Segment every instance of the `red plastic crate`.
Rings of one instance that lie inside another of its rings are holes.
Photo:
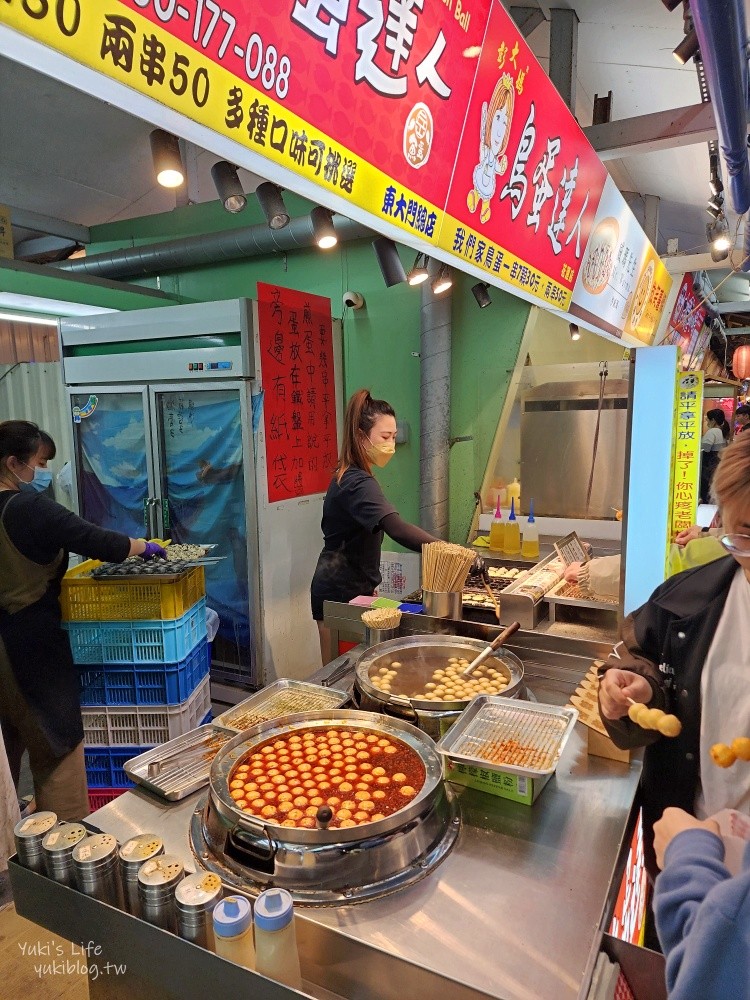
[[[92,813],[101,808],[108,803],[126,792],[129,789],[123,788],[101,788],[94,791],[89,790],[88,794],[89,806],[89,811]]]

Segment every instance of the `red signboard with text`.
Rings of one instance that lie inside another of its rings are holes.
[[[662,344],[667,345],[677,345],[681,351],[681,365],[684,370],[700,368],[710,336],[710,330],[704,328],[707,311],[701,303],[703,296],[693,290],[694,275],[689,271],[683,277]]]
[[[266,454],[268,497],[270,503],[321,493],[327,490],[337,459],[337,434],[331,304],[329,299],[268,284],[258,283],[259,338],[264,396],[263,408]]]

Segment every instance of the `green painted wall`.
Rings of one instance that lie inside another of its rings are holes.
[[[398,448],[396,456],[378,476],[388,496],[406,520],[418,520],[419,477],[420,291],[405,285],[385,288],[369,240],[341,245],[331,251],[303,250],[166,274],[143,282],[187,301],[204,301],[242,296],[254,297],[256,281],[266,281],[330,297],[334,316],[341,317],[343,292],[349,288],[363,293],[367,308],[357,312],[347,310],[343,320],[344,377],[346,396],[362,385],[391,402],[399,418],[411,424],[410,442]],[[451,452],[450,537],[458,541],[465,540],[474,508],[473,491],[480,486],[529,310],[527,303],[493,289],[493,307],[479,311],[470,290],[473,280],[457,274],[453,292],[452,436],[472,436],[472,442],[456,444]],[[218,202],[178,209],[171,213],[94,228],[90,255],[125,246],[250,225],[262,221],[256,201],[250,198],[247,210],[237,216],[228,216]],[[285,192],[286,205],[294,217],[310,209],[310,204]],[[414,253],[403,246],[399,251],[407,271]]]

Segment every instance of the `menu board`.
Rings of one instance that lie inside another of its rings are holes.
[[[677,345],[681,352],[681,366],[683,370],[700,369],[710,337],[710,328],[705,326],[707,311],[702,302],[702,296],[693,290],[694,274],[688,271],[683,277],[661,345]]]
[[[321,493],[327,490],[337,459],[337,435],[331,304],[329,299],[264,283],[258,283],[257,290],[262,381],[264,394],[263,421],[265,436],[268,497],[270,503]]]

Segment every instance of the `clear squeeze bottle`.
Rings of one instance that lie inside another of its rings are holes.
[[[262,892],[256,901],[254,909],[256,946],[256,970],[264,976],[298,990],[302,989],[300,965],[295,932],[293,902],[291,895],[286,890],[273,888]]]
[[[255,969],[255,950],[253,940],[253,923],[250,903],[246,898],[239,896],[228,896],[215,906],[213,912],[213,924],[216,954],[223,958],[250,969]]]
[[[522,558],[537,560],[540,554],[539,535],[534,516],[533,497],[530,502],[530,508],[526,526],[523,532],[521,551]]]
[[[498,496],[495,513],[490,527],[489,544],[491,550],[502,551],[504,544],[505,525],[502,519],[502,515],[499,494]]]
[[[511,509],[508,520],[505,526],[504,537],[503,551],[505,555],[520,555],[521,549],[520,526],[516,518],[515,511],[515,500],[511,499]]]

